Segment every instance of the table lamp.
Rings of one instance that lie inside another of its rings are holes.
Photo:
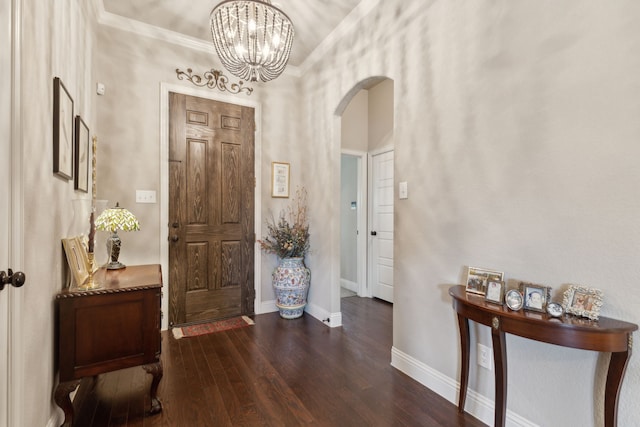
[[[109,270],[121,269],[127,266],[118,261],[121,245],[121,240],[117,233],[118,230],[129,231],[136,231],[140,229],[139,223],[135,216],[126,209],[119,206],[117,202],[115,207],[104,210],[100,215],[95,222],[96,229],[102,231],[109,231],[113,234],[107,240],[106,244],[109,257],[109,261],[105,267]]]

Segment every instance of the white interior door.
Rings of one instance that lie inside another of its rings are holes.
[[[394,155],[393,151],[388,151],[378,154],[372,155],[371,168],[371,225],[369,238],[371,251],[370,274],[372,286],[372,295],[376,297],[392,303],[393,299],[393,244],[394,232],[393,228],[394,220],[394,174],[393,163]]]

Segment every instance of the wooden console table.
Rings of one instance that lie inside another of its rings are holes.
[[[160,265],[139,265],[117,270],[100,271],[97,276],[104,275],[105,279],[100,289],[85,291],[74,289],[65,289],[57,295],[58,352],[60,381],[56,389],[54,398],[65,414],[64,427],[73,425],[74,410],[69,395],[79,384],[82,378],[140,365],[153,377],[150,390],[151,407],[148,413],[159,413],[162,408],[157,396],[157,389],[163,374],[160,358],[161,346],[160,326],[161,322],[161,295],[162,281]]]
[[[604,409],[606,427],[613,427],[617,425],[617,412],[619,392],[632,347],[632,332],[638,329],[638,325],[601,316],[597,322],[584,318],[565,316],[561,318],[553,318],[544,313],[525,311],[511,311],[507,307],[485,301],[483,296],[466,292],[464,286],[459,285],[449,288],[449,294],[453,299],[453,308],[457,312],[461,342],[461,381],[458,408],[459,413],[464,412],[465,401],[468,384],[470,347],[469,328],[469,320],[491,327],[495,373],[495,411],[494,426],[505,426],[507,391],[507,366],[505,332],[534,340],[573,348],[612,353],[606,379]]]

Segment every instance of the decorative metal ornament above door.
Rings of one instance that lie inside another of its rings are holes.
[[[224,75],[222,71],[212,69],[204,73],[204,78],[201,76],[192,74],[192,69],[188,67],[187,72],[176,69],[177,76],[179,80],[185,79],[191,82],[198,87],[207,87],[211,89],[216,88],[221,91],[227,91],[233,94],[237,94],[242,92],[246,92],[248,96],[253,92],[253,88],[249,87],[243,87],[244,83],[241,79],[238,83],[231,83],[228,88],[229,81],[228,77]]]

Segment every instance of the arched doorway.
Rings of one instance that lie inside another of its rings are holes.
[[[335,114],[341,117],[341,183],[340,206],[340,296],[377,297],[393,303],[393,146],[394,100],[393,81],[384,77],[372,77],[359,83],[343,98]]]

